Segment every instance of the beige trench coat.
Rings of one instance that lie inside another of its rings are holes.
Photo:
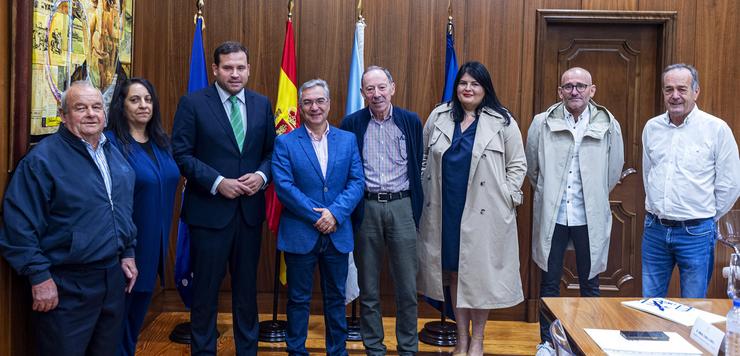
[[[588,230],[591,266],[588,278],[591,279],[606,270],[612,219],[608,193],[616,186],[621,174],[624,161],[623,142],[620,125],[606,108],[591,101],[589,108],[591,113],[590,120],[579,150],[579,160]],[[546,272],[552,238],[562,197],[565,190],[567,171],[570,156],[574,146],[573,135],[567,130],[562,103],[558,103],[552,106],[546,111],[535,116],[528,132],[526,153],[528,166],[527,175],[534,189],[533,208],[532,255],[534,262]]]
[[[526,161],[521,134],[516,122],[512,120],[508,126],[504,126],[504,118],[494,111],[485,107],[480,116],[474,141],[464,210],[461,223],[457,302],[457,307],[464,308],[487,309],[504,308],[516,305],[523,301],[523,295],[521,282],[515,207],[522,203],[521,187],[526,173]],[[443,300],[443,280],[441,264],[442,176],[442,155],[450,147],[454,129],[450,106],[440,105],[430,115],[424,126],[424,160],[422,166],[422,184],[425,200],[420,223],[418,290],[423,294],[437,300]]]

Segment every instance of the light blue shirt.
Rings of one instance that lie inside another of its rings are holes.
[[[84,144],[88,152],[95,163],[97,167],[103,178],[106,189],[109,199],[112,205],[111,190],[111,179],[110,172],[103,146],[107,141],[107,137],[101,133],[97,148],[93,148],[91,144],[86,141],[82,139],[81,140]]]

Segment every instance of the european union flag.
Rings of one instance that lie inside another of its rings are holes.
[[[458,66],[454,46],[453,27],[452,23],[448,23],[449,28],[446,35],[446,44],[445,67],[445,84],[441,102],[447,102],[451,100],[454,93],[454,81],[458,70]]]
[[[178,226],[178,235],[174,276],[177,289],[183,302],[187,308],[190,308],[192,297],[192,273],[190,263],[190,237],[187,225],[180,219]],[[190,60],[190,68],[188,84],[188,93],[192,93],[208,86],[208,82],[206,68],[202,34],[203,22],[202,17],[198,17],[196,22]]]
[[[454,47],[453,24],[449,21],[446,33],[445,77],[445,84],[441,101],[443,103],[450,101],[455,93],[454,89],[454,81],[457,75],[458,69],[456,55]],[[450,287],[444,287],[444,295],[445,301],[444,308],[445,316],[455,321],[453,307],[451,303]],[[442,301],[438,301],[425,296],[424,295],[424,300],[436,309],[442,311]]]

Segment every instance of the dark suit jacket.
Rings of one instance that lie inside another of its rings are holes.
[[[354,136],[350,133],[333,127],[330,128],[327,139],[328,157],[326,179],[323,175],[306,127],[299,127],[291,132],[278,137],[272,162],[275,190],[283,206],[278,235],[278,249],[286,252],[302,254],[309,253],[315,246],[320,233],[313,225],[321,216],[312,208],[328,208],[337,221],[337,231],[329,235],[336,249],[343,254],[353,251],[353,236],[351,214],[362,197],[365,185],[363,169]]]
[[[182,97],[179,102],[174,121],[172,144],[173,154],[181,173],[188,180],[181,216],[187,224],[201,227],[218,229],[226,226],[233,217],[237,209],[241,212],[246,223],[252,226],[260,226],[265,216],[265,198],[263,190],[252,196],[242,196],[236,199],[228,199],[217,193],[213,196],[210,191],[214,182],[219,175],[232,179],[260,170],[270,181],[270,164],[275,136],[274,121],[271,105],[266,97],[245,89],[247,120],[247,127],[243,150],[239,152],[235,137],[227,115],[214,84],[209,87]]]
[[[394,106],[393,109],[393,120],[406,138],[407,157],[407,169],[413,214],[416,226],[418,227],[422,209],[423,197],[423,193],[421,185],[421,167],[423,151],[422,124],[417,114]],[[347,116],[343,119],[340,128],[355,134],[360,153],[362,155],[365,134],[371,117],[369,109],[366,107]],[[357,208],[353,214],[353,223],[359,227],[364,213],[364,202],[360,202]]]

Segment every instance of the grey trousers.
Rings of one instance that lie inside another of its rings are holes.
[[[355,237],[354,255],[358,271],[358,281],[360,289],[360,327],[364,346],[368,355],[384,355],[387,349],[383,343],[384,336],[380,300],[380,275],[386,247],[389,254],[389,266],[394,286],[396,309],[396,334],[399,355],[414,355],[418,350],[417,323],[417,301],[416,278],[418,268],[417,237],[410,197],[383,203],[366,199],[363,220]]]

